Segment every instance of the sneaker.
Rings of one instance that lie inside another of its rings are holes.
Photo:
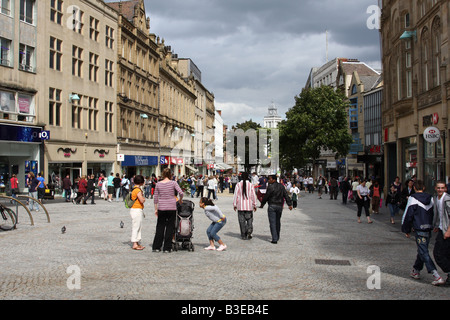
[[[432,281],[432,285],[437,286],[443,285],[447,282],[443,279],[441,278],[443,277],[436,278],[436,276],[434,281]]]
[[[220,245],[218,249],[216,250],[218,251],[222,251],[226,250],[227,246],[225,245]]]
[[[212,245],[209,246],[203,249],[208,250],[216,250],[215,246],[210,246]]]
[[[417,272],[417,271],[413,269],[410,274],[410,276],[414,279],[419,280],[420,278],[420,272]]]

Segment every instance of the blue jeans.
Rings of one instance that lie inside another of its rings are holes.
[[[390,212],[391,217],[394,218],[397,213],[398,213],[400,208],[399,207],[398,205],[389,203],[388,205]]]
[[[278,241],[280,237],[281,221],[281,217],[283,209],[283,207],[278,205],[269,205],[268,210],[268,217],[270,226],[270,230],[272,237],[272,241]]]
[[[35,208],[36,211],[40,210],[39,209],[39,205],[34,201],[30,199],[29,200],[30,207],[29,205],[30,212],[31,211]],[[38,195],[38,192],[36,191],[34,192],[29,192],[29,196],[35,199],[37,199]]]
[[[425,265],[429,273],[437,269],[429,254],[428,248],[431,237],[431,232],[426,232],[416,231],[416,242],[418,250],[416,261],[413,267],[416,271],[421,271]]]
[[[223,221],[219,222],[213,222],[208,228],[206,232],[209,240],[213,240],[218,241],[220,240],[220,238],[217,234],[222,228],[226,223],[226,217]]]
[[[195,194],[196,190],[196,186],[195,185],[191,185],[190,187],[191,191],[191,197],[193,198]]]

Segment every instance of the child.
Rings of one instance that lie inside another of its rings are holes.
[[[144,184],[145,181],[143,175],[137,175],[134,180],[135,186],[132,191],[131,200],[136,201],[133,205],[130,210],[130,214],[132,221],[132,227],[131,242],[133,243],[132,250],[142,250],[146,247],[140,245],[141,237],[142,222],[144,215],[144,211],[143,213],[145,198],[141,188]]]
[[[431,237],[431,231],[433,228],[433,206],[434,202],[432,196],[424,192],[424,184],[422,180],[417,180],[414,184],[415,193],[409,197],[402,221],[402,230],[409,239],[412,228],[416,233],[416,242],[418,249],[417,258],[410,275],[413,279],[420,279],[420,272],[425,265],[429,273],[432,273],[434,278],[433,285],[440,285],[446,282],[438,274],[436,267],[429,254],[428,248]]]
[[[199,206],[204,209],[207,217],[212,221],[211,225],[207,228],[207,235],[211,246],[206,247],[205,250],[216,250],[214,243],[214,240],[218,242],[220,246],[218,247],[217,251],[224,251],[227,247],[220,238],[217,234],[222,228],[226,223],[226,217],[216,205],[209,199],[204,197],[200,199]]]

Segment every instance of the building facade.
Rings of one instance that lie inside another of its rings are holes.
[[[278,115],[277,109],[274,104],[273,102],[270,106],[269,106],[267,115],[264,118],[264,128],[268,128],[269,129],[278,127],[278,125],[282,120],[281,116]]]
[[[431,193],[437,180],[447,180],[450,168],[449,155],[448,128],[449,70],[448,66],[449,52],[448,36],[449,32],[448,18],[449,14],[449,1],[393,1],[383,1],[381,21],[382,56],[383,70],[389,70],[384,79],[385,91],[382,111],[383,115],[383,140],[385,148],[385,181],[390,184],[398,175],[403,183],[414,176],[424,180],[427,190]],[[435,141],[427,142],[424,132],[429,128],[440,133]]]

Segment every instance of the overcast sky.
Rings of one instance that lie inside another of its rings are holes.
[[[174,53],[178,54],[180,58],[191,58],[202,72],[202,82],[215,96],[215,108],[221,110],[225,124],[231,125],[251,119],[262,124],[263,118],[272,102],[278,107],[278,112],[284,119],[286,111],[294,105],[294,97],[300,93],[305,84],[311,68],[323,65],[326,61],[326,30],[328,30],[328,60],[338,57],[356,58],[377,69],[381,68],[379,31],[367,28],[367,21],[372,15],[366,12],[369,6],[378,4],[378,0],[178,0],[145,0],[147,14],[150,18],[150,31],[165,39],[165,44],[171,46]]]

